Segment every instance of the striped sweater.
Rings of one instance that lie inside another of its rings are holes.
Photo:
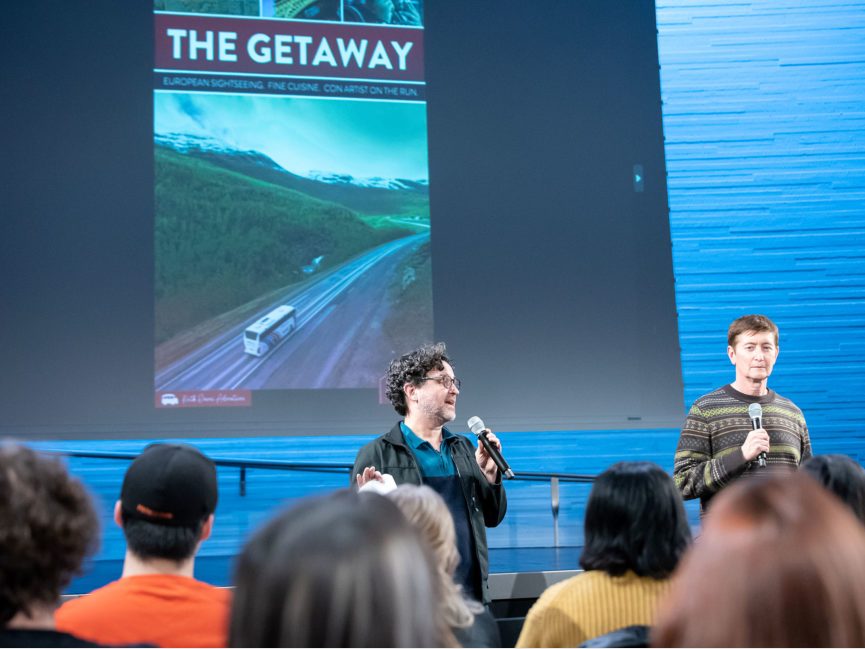
[[[602,570],[591,570],[555,584],[547,589],[529,611],[515,647],[576,647],[585,641],[629,625],[644,625],[651,626],[654,622],[658,604],[669,590],[669,580],[659,580],[648,577],[641,577],[630,571],[615,578]]]
[[[727,385],[697,399],[690,410],[681,433],[674,461],[674,480],[685,499],[700,498],[703,513],[711,498],[724,487],[742,475],[781,471],[795,469],[812,454],[808,429],[802,412],[793,402],[770,390],[763,396],[746,395]],[[759,468],[756,461],[745,462],[741,447],[752,427],[747,408],[752,402],[761,404],[763,411],[762,423],[770,438],[770,450],[767,456],[767,468]]]

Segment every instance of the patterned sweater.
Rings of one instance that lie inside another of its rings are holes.
[[[746,395],[727,385],[697,399],[690,410],[681,433],[674,461],[674,480],[685,499],[700,498],[702,513],[715,494],[738,477],[743,475],[794,470],[812,454],[808,429],[802,412],[793,402],[770,390],[763,396]],[[766,468],[760,468],[756,461],[745,462],[741,447],[752,427],[747,408],[752,403],[760,403],[763,410],[762,425],[771,438]]]
[[[600,569],[584,572],[549,587],[529,611],[515,647],[576,647],[585,641],[629,625],[644,625],[651,626],[654,622],[658,604],[668,591],[670,581],[638,576],[631,571],[615,578]]]

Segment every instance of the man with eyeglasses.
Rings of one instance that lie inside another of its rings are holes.
[[[419,348],[392,361],[387,372],[387,395],[397,412],[405,418],[387,432],[359,450],[353,471],[356,483],[360,488],[371,481],[385,482],[385,475],[390,475],[396,483],[426,484],[442,495],[454,518],[460,562],[454,579],[464,587],[464,593],[486,604],[490,601],[488,587],[488,549],[485,528],[497,526],[505,515],[507,504],[501,476],[493,460],[478,440],[477,449],[465,436],[452,433],[443,426],[456,418],[456,399],[460,392],[460,381],[456,378],[444,344],[439,343]],[[501,443],[491,431],[487,437],[501,451]]]

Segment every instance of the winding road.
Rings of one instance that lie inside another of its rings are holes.
[[[252,389],[375,387],[386,363],[392,350],[381,348],[386,344],[381,333],[382,325],[391,308],[387,290],[405,260],[429,239],[429,232],[424,232],[386,243],[348,261],[324,274],[313,284],[289,291],[236,326],[214,338],[157,373],[154,384],[157,391]],[[296,308],[298,329],[270,353],[260,358],[243,352],[242,335],[245,328],[280,304],[290,304]]]

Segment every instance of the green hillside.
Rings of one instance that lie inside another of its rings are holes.
[[[334,265],[378,244],[412,233],[407,229],[371,227],[349,209],[233,172],[161,147],[156,147],[156,208],[155,231],[156,273],[155,279],[157,344],[187,328],[233,308],[268,291],[303,279],[301,268],[315,257],[324,256],[322,268]]]
[[[419,216],[429,219],[429,194],[428,187],[417,182],[403,179],[406,189],[398,190],[354,185],[347,182],[322,182],[295,174],[283,168],[271,158],[260,152],[245,151],[240,154],[222,151],[192,149],[184,152],[185,156],[203,160],[225,169],[239,173],[248,177],[296,191],[317,199],[339,204],[364,215],[378,215]]]

